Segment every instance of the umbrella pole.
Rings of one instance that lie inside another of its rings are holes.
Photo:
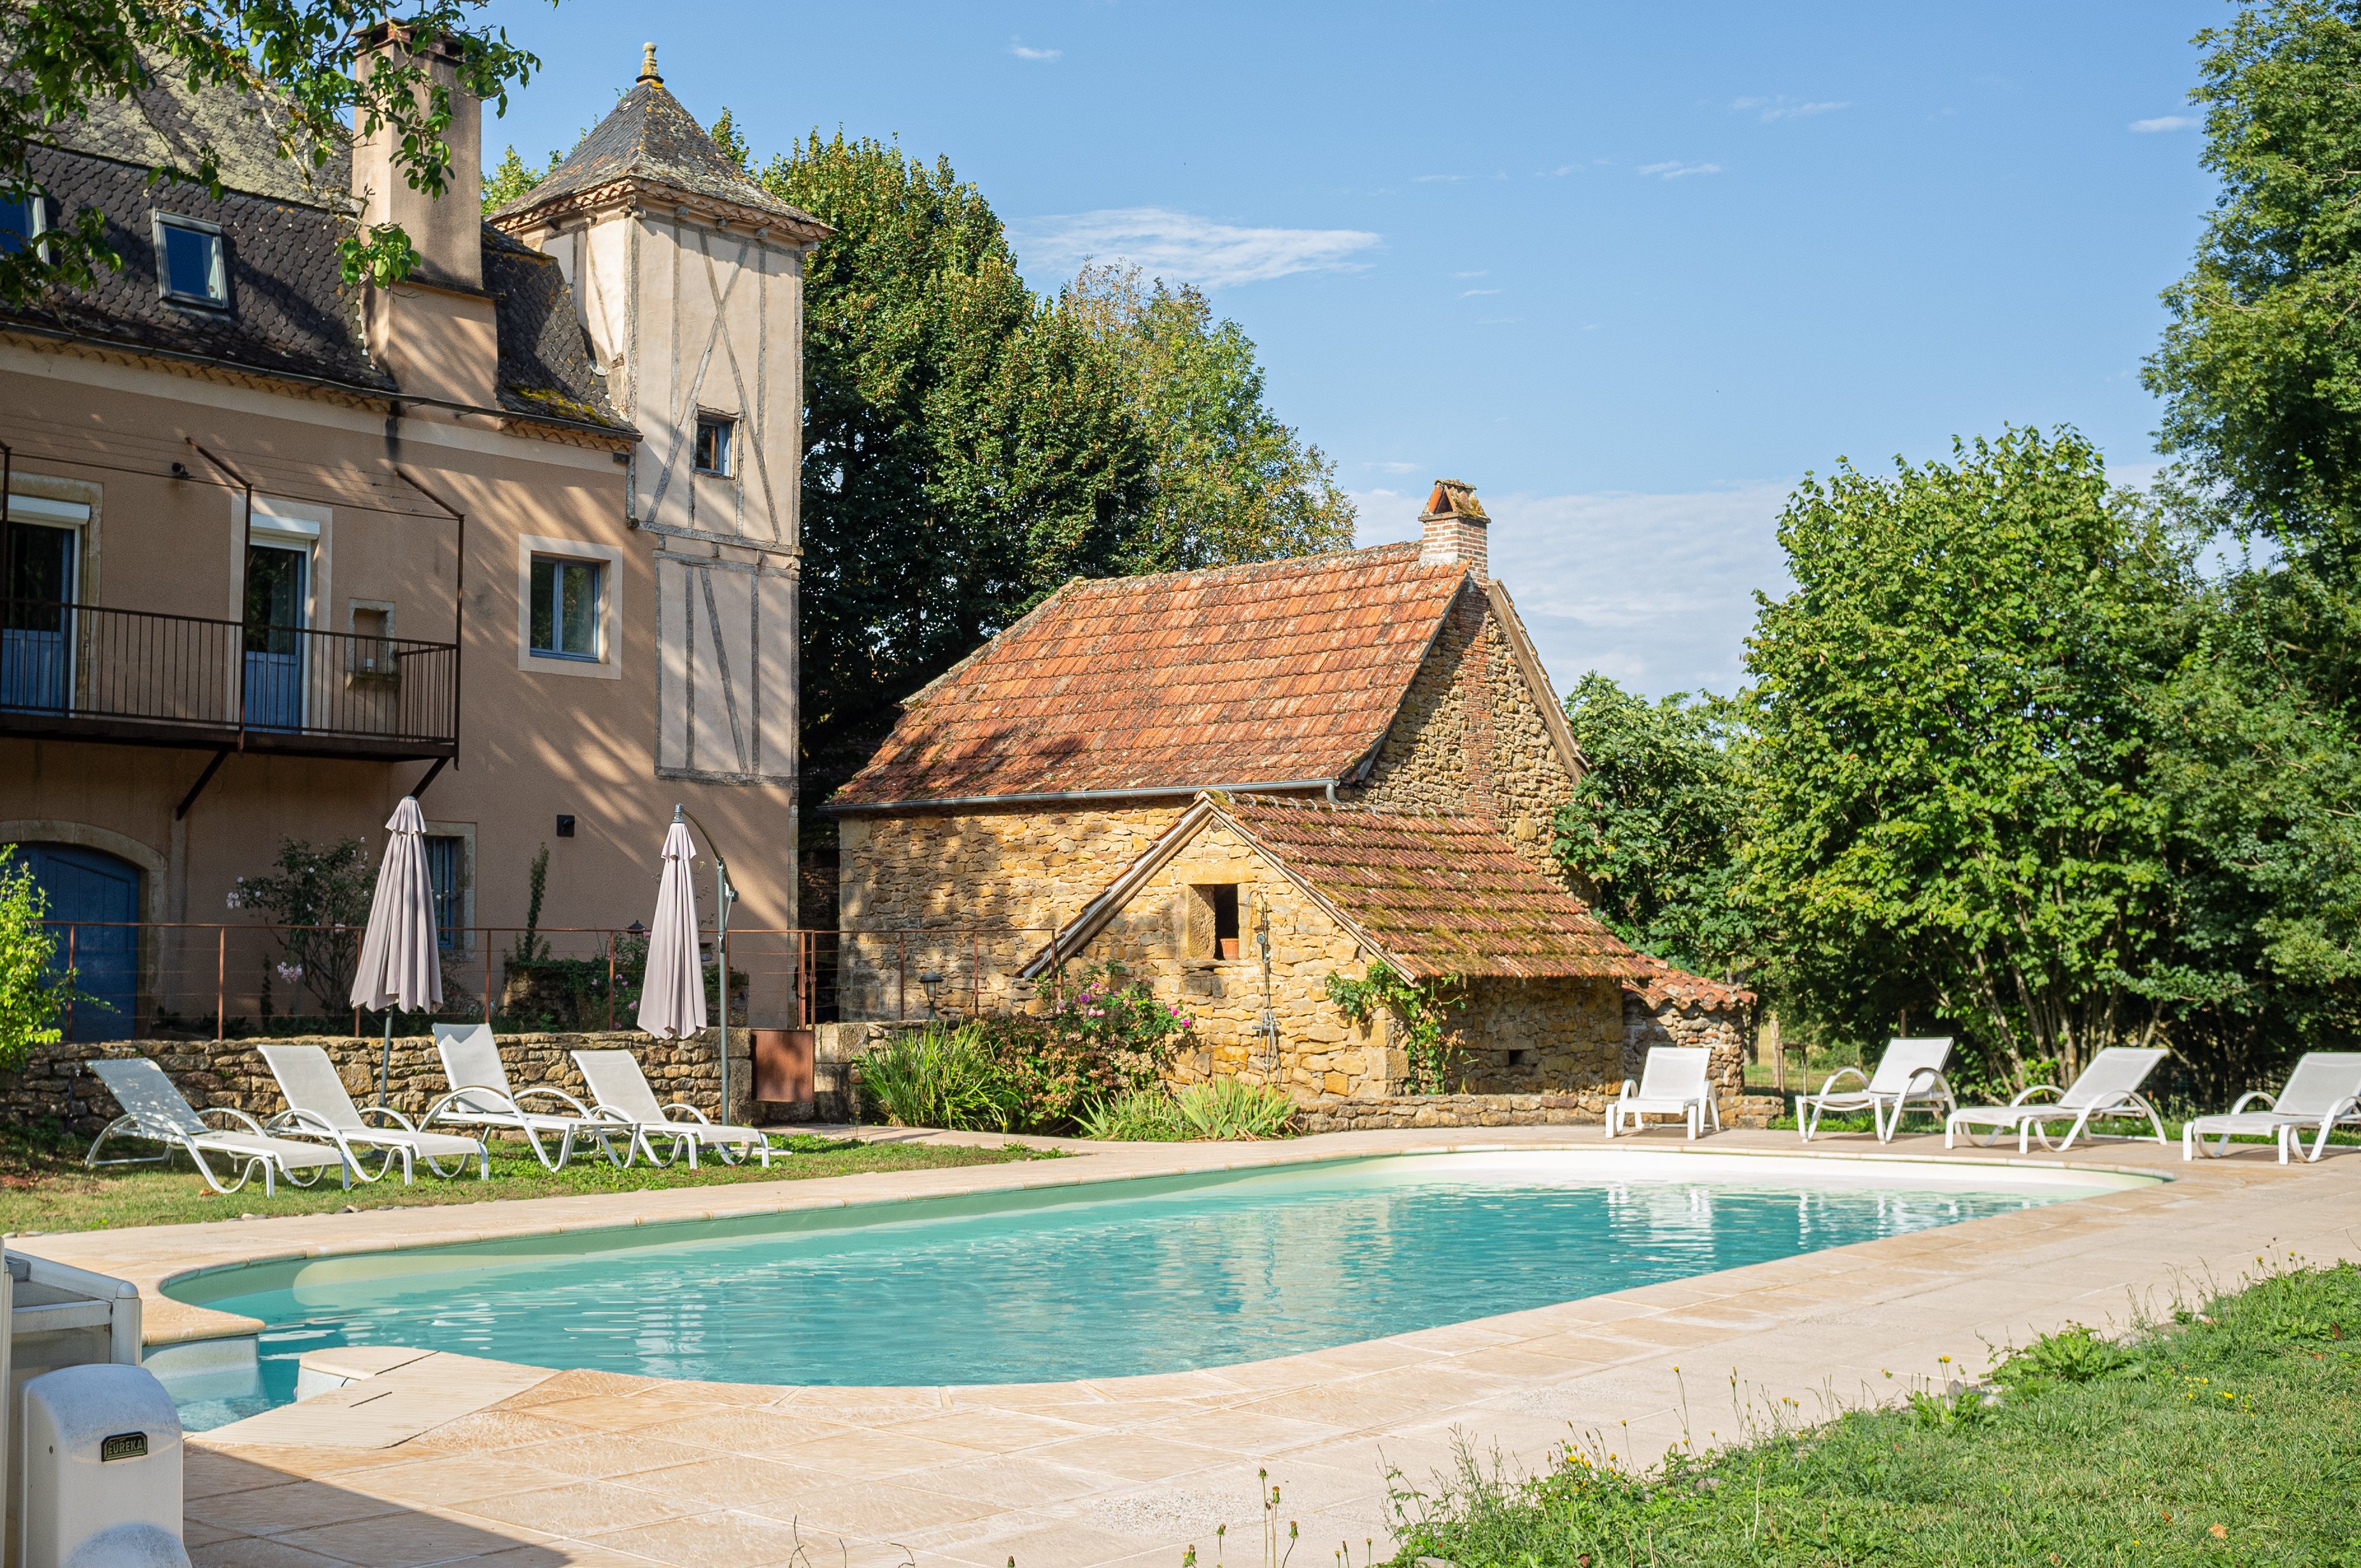
[[[380,1069],[380,1083],[378,1105],[381,1110],[388,1107],[388,1088],[390,1074],[390,1043],[392,1011],[390,1007],[386,1014]]]

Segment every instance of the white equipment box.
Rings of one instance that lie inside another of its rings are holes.
[[[154,1375],[137,1366],[102,1364],[70,1366],[27,1380],[20,1392],[23,1493],[20,1502],[22,1568],[190,1568],[181,1541],[181,1432],[174,1403]]]
[[[136,1366],[141,1356],[141,1306],[136,1288],[125,1281],[10,1250],[0,1276],[0,1476],[5,1476],[5,1529],[0,1529],[0,1555],[8,1568],[22,1568],[24,1478],[20,1388],[29,1380],[60,1368],[93,1364]]]

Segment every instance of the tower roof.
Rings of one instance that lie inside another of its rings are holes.
[[[655,68],[654,45],[649,44],[636,84],[556,169],[522,197],[493,213],[491,220],[506,228],[543,212],[596,205],[631,188],[665,193],[709,216],[755,226],[768,225],[807,243],[829,233],[827,225],[770,194],[726,154],[664,85]]]

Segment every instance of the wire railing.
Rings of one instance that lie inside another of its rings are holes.
[[[213,1038],[379,1032],[390,1020],[348,1002],[365,928],[359,925],[50,921],[54,969],[73,978],[61,1025],[68,1039],[97,1041],[147,1037]],[[932,928],[863,932],[733,927],[721,953],[708,926],[702,940],[708,1014],[718,1021],[725,977],[733,1026],[806,1028],[841,1018],[913,1020],[1000,1011],[1022,1002],[1016,973],[1050,938],[1047,928]],[[646,959],[647,934],[641,927],[446,927],[440,932],[445,1004],[431,1014],[395,1014],[396,1033],[423,1033],[430,1022],[483,1021],[505,1031],[587,1032],[634,1028]]]

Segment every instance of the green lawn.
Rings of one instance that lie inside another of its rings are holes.
[[[0,1128],[0,1233],[25,1234],[198,1222],[228,1218],[453,1203],[832,1177],[862,1172],[991,1164],[1053,1156],[1018,1146],[971,1147],[797,1136],[782,1140],[791,1152],[774,1155],[769,1171],[757,1165],[724,1166],[708,1155],[694,1173],[685,1166],[614,1168],[593,1150],[555,1173],[547,1171],[521,1142],[495,1140],[490,1179],[435,1178],[421,1163],[415,1186],[401,1186],[398,1166],[388,1179],[343,1191],[332,1171],[308,1190],[283,1184],[268,1199],[258,1179],[225,1198],[212,1192],[181,1155],[168,1164],[92,1171],[81,1164],[86,1143],[47,1129]],[[142,1152],[140,1145],[110,1145],[109,1155]]]
[[[1827,1425],[1784,1431],[1757,1427],[1745,1447],[1674,1458],[1642,1475],[1620,1471],[1586,1442],[1553,1474],[1518,1483],[1470,1460],[1455,1482],[1403,1496],[1402,1565],[1428,1556],[1467,1568],[1623,1568],[1634,1564],[2026,1564],[2028,1568],[2196,1563],[2361,1566],[2361,1267],[2346,1265],[2282,1273],[2116,1343],[2074,1330],[2037,1342],[1992,1372],[1992,1396],[1921,1390],[1902,1409],[1856,1412]]]

